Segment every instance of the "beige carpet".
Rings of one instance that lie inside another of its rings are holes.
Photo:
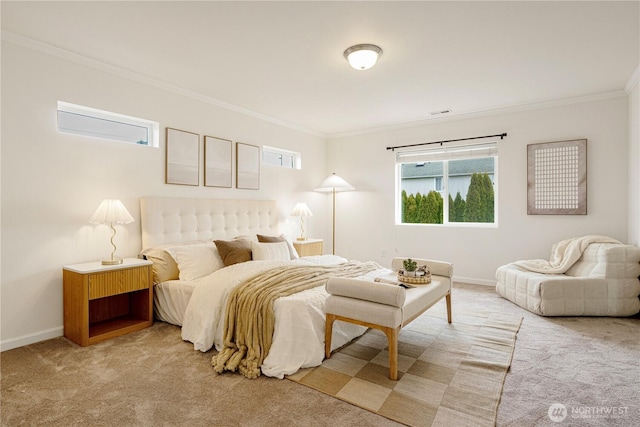
[[[389,380],[387,341],[385,335],[377,330],[371,330],[359,339],[336,352],[319,367],[302,370],[287,378],[396,421],[412,426],[428,426],[437,425],[494,426],[505,376],[512,360],[516,337],[522,318],[496,313],[479,313],[458,315],[453,324],[447,324],[445,313],[426,313],[401,331],[399,338],[399,381]]]
[[[334,427],[338,426],[401,427],[399,423],[292,381],[261,377],[252,381],[236,374],[216,375],[209,363],[213,352],[201,353],[180,339],[180,328],[157,321],[151,328],[83,348],[63,338],[57,338],[1,353],[0,410],[1,426],[183,426],[203,426],[258,427],[267,426]],[[640,339],[640,315],[629,318],[546,318],[535,315],[498,296],[492,287],[454,283],[453,312],[455,324],[459,325],[465,315],[480,310],[503,313],[525,318],[517,335],[517,343],[498,409],[497,427],[547,426],[576,427],[637,427],[640,416],[640,403],[638,398]],[[570,413],[562,423],[554,423],[548,415],[549,408],[556,403],[564,404]],[[622,408],[623,413],[610,416],[585,413],[593,408]],[[429,310],[430,314],[446,309],[443,300]]]

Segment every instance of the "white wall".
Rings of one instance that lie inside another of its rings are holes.
[[[357,191],[337,194],[337,253],[353,259],[373,259],[387,266],[394,255],[422,256],[453,261],[457,278],[491,284],[496,266],[516,259],[548,257],[550,245],[560,239],[590,233],[606,234],[636,244],[640,239],[638,214],[639,174],[627,174],[628,166],[637,170],[640,163],[639,87],[626,97],[527,111],[435,123],[429,125],[331,140],[327,147],[323,139],[217,107],[206,103],[6,42],[2,43],[2,81],[1,232],[2,240],[0,298],[1,319],[0,344],[4,350],[62,334],[62,265],[98,260],[110,252],[107,227],[87,224],[88,219],[103,198],[121,198],[135,219],[139,219],[138,197],[151,196],[276,199],[280,208],[282,232],[298,233],[298,222],[289,223],[288,213],[296,201],[306,201],[315,215],[306,222],[309,237],[325,238],[325,252],[331,252],[331,196],[311,191],[330,172],[335,172],[356,187]],[[504,132],[510,135],[500,143],[498,228],[394,226],[394,154],[386,146]],[[269,145],[303,152],[303,171],[262,167],[261,191],[164,185],[164,134],[158,149],[61,134],[56,131],[56,101],[60,100],[159,121],[162,129],[172,127],[259,145]],[[588,216],[527,216],[526,211],[526,144],[586,137],[588,141]],[[140,248],[139,221],[118,228],[118,255],[135,256]]]
[[[549,258],[551,244],[562,239],[588,234],[604,234],[627,242],[628,214],[627,200],[628,102],[626,95],[616,98],[459,120],[442,121],[428,125],[336,139],[329,142],[329,168],[355,186],[357,191],[337,194],[337,252],[349,258],[375,260],[388,266],[392,256],[411,256],[446,260],[454,263],[454,273],[457,279],[489,284],[494,283],[494,273],[498,266],[518,259]],[[386,150],[387,146],[496,134],[507,132],[509,136],[499,143],[498,228],[482,228],[404,225],[394,225],[394,200],[395,196],[394,153]],[[567,140],[587,137],[588,163],[588,216],[557,216],[527,215],[527,144]]]
[[[629,222],[628,239],[630,244],[640,245],[640,84],[637,83],[629,95],[629,191],[628,195],[629,203]]]
[[[101,259],[110,253],[109,227],[90,225],[88,220],[103,198],[120,198],[137,221],[118,228],[117,241],[119,256],[136,256],[140,248],[139,198],[143,196],[273,199],[278,201],[282,232],[298,233],[298,223],[288,216],[296,201],[306,201],[315,215],[307,226],[310,233],[325,234],[327,197],[311,190],[326,176],[326,147],[324,139],[216,107],[210,104],[10,43],[2,42],[2,163],[1,167],[2,203],[1,232],[2,237],[1,308],[1,344],[3,350],[63,334],[62,266]],[[268,145],[302,152],[303,171],[262,166],[261,187],[260,191],[170,185],[164,184],[165,158],[164,127],[171,127],[258,145]],[[59,100],[158,121],[162,130],[160,149],[57,133],[56,128],[56,104]]]

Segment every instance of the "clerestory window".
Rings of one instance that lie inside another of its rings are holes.
[[[159,123],[148,120],[74,104],[58,101],[57,110],[57,124],[60,132],[99,138],[148,146],[159,147]]]
[[[263,146],[263,164],[294,169],[301,169],[301,153],[282,149],[268,146]]]

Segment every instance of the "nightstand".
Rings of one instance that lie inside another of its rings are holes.
[[[103,265],[99,262],[63,266],[64,336],[79,345],[85,346],[151,326],[153,322],[153,295],[152,262],[138,259],[125,259],[121,265]]]
[[[299,240],[293,241],[293,244],[300,257],[306,256],[319,255],[323,255],[323,239],[308,239],[303,241]]]

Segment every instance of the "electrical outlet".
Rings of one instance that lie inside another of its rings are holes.
[[[385,258],[387,256],[387,252],[386,249],[382,249],[380,253],[381,258]]]

